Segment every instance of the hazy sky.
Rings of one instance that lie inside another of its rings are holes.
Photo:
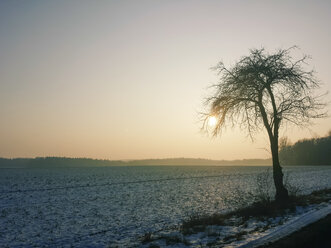
[[[331,1],[191,1],[177,0],[123,1],[26,1],[2,0],[0,7],[0,157],[68,156],[117,159],[183,157],[197,157],[220,159],[264,158],[271,155],[262,148],[268,148],[268,140],[264,133],[258,136],[255,143],[251,142],[244,132],[228,128],[221,138],[212,139],[201,132],[197,113],[202,110],[203,99],[208,93],[207,87],[216,82],[216,74],[209,69],[221,60],[230,66],[242,56],[248,54],[250,48],[259,48],[263,46],[270,51],[298,44],[302,53],[311,54],[310,68],[315,68],[325,91],[331,91],[330,46]],[[310,131],[289,127],[282,133],[294,141],[301,138],[325,135],[331,128],[331,122],[329,118],[317,121]]]

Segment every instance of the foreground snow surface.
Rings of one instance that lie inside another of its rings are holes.
[[[305,226],[310,224],[326,216],[331,213],[331,202],[324,202],[324,203],[302,207],[297,207],[295,211],[277,217],[260,219],[252,218],[247,221],[244,221],[240,218],[233,218],[226,224],[222,226],[207,226],[204,231],[190,234],[183,234],[179,231],[162,231],[151,236],[149,242],[144,242],[143,247],[208,247],[241,248],[252,248],[259,247],[270,242],[273,242],[294,232]]]
[[[29,247],[42,246],[57,247],[61,246],[76,247],[123,247],[142,246],[141,238],[145,233],[165,232],[170,233],[184,219],[193,214],[208,214],[220,211],[225,211],[232,207],[235,189],[253,189],[256,185],[256,175],[266,170],[265,167],[151,167],[122,167],[35,169],[0,169],[0,247]],[[285,170],[290,172],[292,184],[300,186],[307,193],[319,189],[331,186],[330,178],[331,172],[331,167],[290,167]],[[201,242],[201,237],[190,237],[191,244]],[[228,230],[222,229],[222,233],[233,232],[232,228],[240,227],[229,227]],[[210,227],[210,234],[217,232],[217,227]],[[251,229],[258,228],[253,223]],[[181,244],[169,244],[176,247]]]

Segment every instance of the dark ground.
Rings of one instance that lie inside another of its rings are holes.
[[[287,237],[286,237],[268,245],[261,246],[258,248],[331,248],[331,213],[328,216],[321,220],[305,227]]]

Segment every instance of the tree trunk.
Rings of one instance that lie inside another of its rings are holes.
[[[269,85],[268,91],[272,100],[272,103],[274,112],[274,116],[273,131],[271,126],[269,123],[267,114],[263,105],[262,96],[262,91],[259,92],[258,101],[258,105],[260,110],[264,125],[268,133],[269,138],[271,147],[273,166],[273,175],[276,192],[275,200],[278,202],[286,202],[289,198],[287,189],[284,187],[283,180],[283,176],[282,169],[279,162],[278,147],[278,131],[280,124],[281,119],[279,118],[274,98],[270,87]]]
[[[276,190],[276,194],[275,198],[277,202],[286,202],[289,198],[288,194],[288,190],[284,187],[283,180],[283,174],[282,169],[279,162],[278,147],[278,140],[274,138],[270,139],[271,143],[272,158],[273,166],[273,177]]]

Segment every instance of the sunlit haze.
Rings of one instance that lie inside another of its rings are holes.
[[[253,144],[246,132],[230,127],[223,131],[221,137],[213,138],[201,132],[199,113],[204,110],[204,99],[210,91],[210,86],[218,81],[216,73],[210,69],[221,60],[231,67],[241,56],[248,55],[249,49],[265,47],[270,53],[279,48],[286,48],[296,45],[300,48],[294,55],[309,54],[312,58],[307,68],[314,69],[322,85],[321,93],[331,90],[330,56],[331,52],[330,14],[331,1],[165,1],[151,1],[0,1],[0,157],[26,157],[49,156],[86,157],[105,159],[132,159],[180,157],[222,159],[267,158],[271,156],[265,148],[269,148],[268,139],[264,131],[257,135]],[[281,136],[287,135],[292,142],[299,139],[323,136],[331,129],[330,118],[315,121],[309,130],[286,125],[282,127]],[[212,118],[208,125],[215,125],[217,120]]]
[[[214,127],[215,126],[217,122],[217,118],[214,116],[210,116],[212,117],[209,117],[208,121],[208,125],[211,127]]]

